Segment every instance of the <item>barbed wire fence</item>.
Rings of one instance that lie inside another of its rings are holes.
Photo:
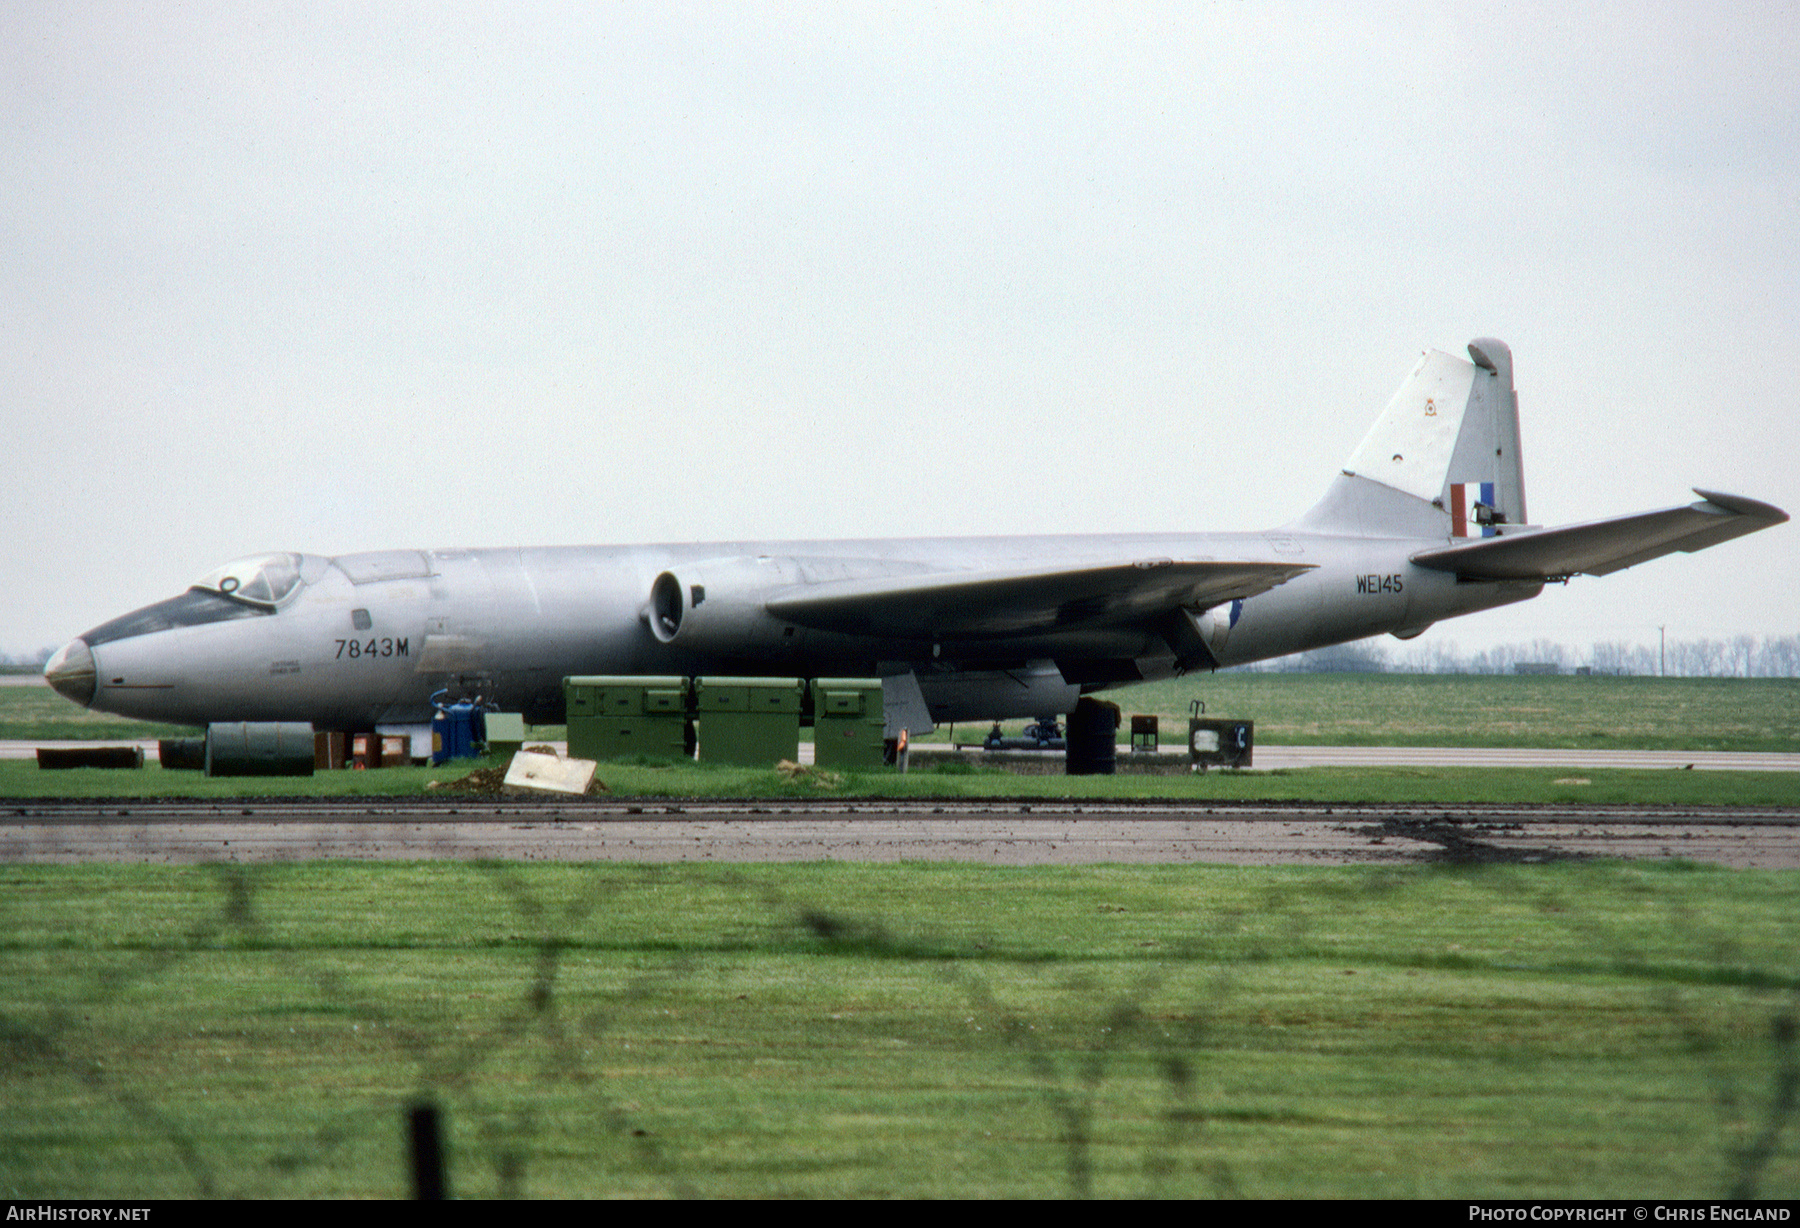
[[[7,992],[0,1002],[0,1103],[15,1122],[29,1117],[40,1084],[71,1079],[88,1099],[113,1107],[144,1145],[164,1149],[181,1175],[166,1193],[207,1198],[280,1197],[307,1188],[309,1175],[360,1162],[371,1148],[396,1156],[391,1193],[404,1193],[402,1122],[410,1106],[439,1106],[445,1111],[450,1193],[530,1197],[534,1172],[573,1127],[637,1188],[685,1198],[719,1191],[711,1174],[696,1169],[682,1144],[592,1054],[598,1041],[660,1003],[710,994],[708,955],[673,943],[653,960],[622,961],[613,989],[569,993],[569,955],[588,949],[596,916],[627,905],[630,892],[686,882],[683,868],[598,865],[550,890],[525,867],[510,862],[467,862],[514,924],[523,973],[496,1009],[451,1020],[381,997],[333,956],[289,940],[268,917],[284,883],[282,866],[210,865],[188,921],[168,937],[66,966],[53,993]],[[1246,972],[1262,967],[1271,949],[1299,947],[1360,901],[1407,890],[1429,871],[1377,870],[1329,884],[1272,882],[1255,902],[1194,917],[1192,934],[1114,988],[1093,993],[1084,1036],[1050,1038],[989,970],[982,946],[790,896],[751,874],[715,873],[706,880],[766,931],[782,930],[818,956],[916,965],[958,996],[1051,1125],[1063,1172],[1057,1192],[1082,1199],[1101,1192],[1096,1153],[1111,1086],[1151,1070],[1157,1105],[1140,1153],[1138,1195],[1209,1193],[1228,1197],[1255,1196],[1255,1185],[1213,1140],[1221,1111],[1200,1094],[1197,1072],[1228,1039],[1227,1016]],[[231,1166],[154,1064],[123,1068],[99,1055],[118,1047],[108,1030],[133,992],[181,993],[195,966],[227,952],[309,986],[322,1007],[369,1025],[369,1040],[392,1050],[395,1070],[385,1086],[341,1097],[319,1123],[273,1142],[261,1164]],[[1800,1112],[1800,1055],[1796,1043],[1800,978],[1748,964],[1732,934],[1702,915],[1675,909],[1660,918],[1712,954],[1707,967],[1646,981],[1645,999],[1682,1037],[1715,1112],[1720,1187],[1693,1194],[1757,1197],[1777,1169],[1790,1181]],[[1599,921],[1580,907],[1580,885],[1487,875],[1483,889],[1578,933],[1600,963],[1628,971],[1644,961],[1634,931]],[[1756,1064],[1706,1022],[1700,995],[1720,985],[1762,993],[1767,1003]],[[56,1189],[13,1187],[10,1197],[84,1197],[77,1178]]]

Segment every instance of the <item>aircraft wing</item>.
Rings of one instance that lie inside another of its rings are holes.
[[[1523,531],[1420,552],[1411,556],[1412,562],[1427,568],[1454,573],[1460,578],[1484,580],[1549,580],[1576,574],[1603,575],[1676,551],[1692,552],[1789,520],[1788,514],[1771,505],[1737,496],[1696,489],[1703,501],[1688,505],[1579,525]]]
[[[1284,562],[1157,559],[1044,570],[953,572],[854,579],[799,586],[774,594],[764,605],[770,614],[813,629],[847,634],[926,640],[1002,637],[1155,620],[1182,608],[1202,609],[1261,593],[1313,568],[1309,565]]]

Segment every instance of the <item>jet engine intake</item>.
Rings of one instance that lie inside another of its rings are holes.
[[[652,583],[642,616],[654,637],[665,644],[698,651],[734,652],[781,639],[788,624],[769,615],[764,604],[771,592],[794,582],[792,560],[768,558],[718,560],[659,573]]]
[[[651,587],[650,599],[646,614],[652,632],[660,642],[673,643],[679,634],[685,611],[684,601],[679,580],[671,572],[663,572],[657,576]]]

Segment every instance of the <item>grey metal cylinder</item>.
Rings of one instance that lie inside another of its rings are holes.
[[[206,775],[211,776],[311,776],[314,770],[314,735],[311,723],[289,722],[233,722],[209,724],[206,742]]]
[[[166,770],[203,770],[206,765],[206,753],[207,739],[202,738],[159,739],[158,757],[161,767]]]

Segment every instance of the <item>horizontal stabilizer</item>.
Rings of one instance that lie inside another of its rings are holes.
[[[1584,524],[1546,529],[1515,529],[1500,536],[1424,551],[1410,557],[1416,565],[1455,574],[1460,578],[1486,580],[1550,580],[1577,574],[1605,575],[1672,552],[1692,552],[1787,521],[1788,514],[1768,504],[1736,496],[1695,489],[1703,501],[1683,506]]]
[[[846,634],[929,640],[1002,637],[1150,621],[1181,608],[1202,609],[1266,591],[1313,567],[1289,562],[1233,561],[1181,561],[1159,559],[1060,569],[976,573],[956,572],[857,579],[800,586],[773,595],[764,605],[770,615],[813,629]]]

